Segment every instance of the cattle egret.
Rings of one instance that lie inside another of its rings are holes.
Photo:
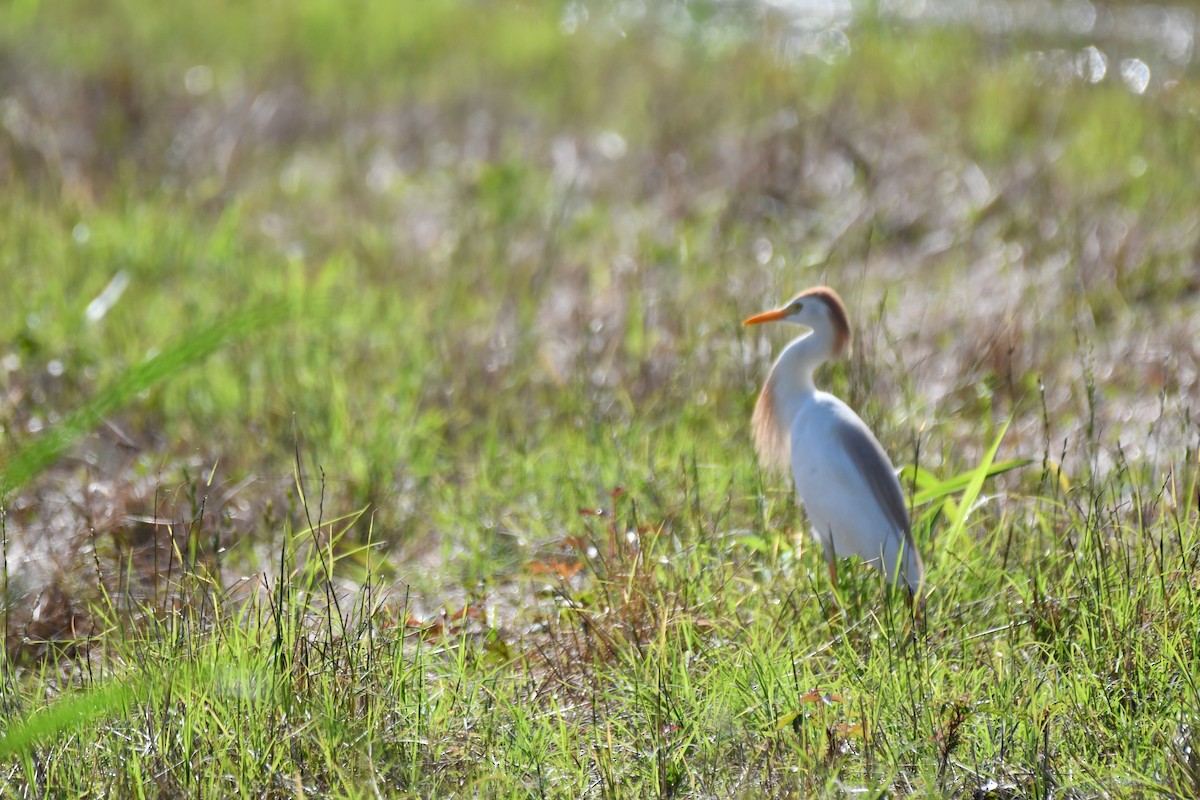
[[[753,316],[742,322],[746,326],[776,321],[798,325],[810,329],[785,347],[773,366],[756,403],[752,421],[755,444],[761,462],[768,468],[784,473],[790,465],[798,496],[806,509],[814,537],[821,543],[833,585],[837,586],[836,557],[857,555],[884,573],[890,585],[902,579],[911,600],[919,599],[924,575],[923,561],[912,539],[909,515],[899,481],[885,450],[859,416],[842,400],[814,386],[814,372],[822,363],[847,353],[851,336],[846,310],[837,293],[825,286],[805,290],[782,307]]]

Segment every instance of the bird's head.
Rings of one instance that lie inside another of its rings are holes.
[[[744,326],[780,321],[801,326],[830,336],[832,343],[832,355],[836,357],[846,352],[850,347],[851,335],[846,309],[837,293],[831,288],[820,286],[804,290],[783,306],[753,316],[743,321]]]

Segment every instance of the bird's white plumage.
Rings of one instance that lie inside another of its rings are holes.
[[[857,555],[885,574],[890,584],[899,576],[914,595],[918,591],[923,573],[920,558],[911,542],[901,488],[889,461],[867,426],[844,402],[826,392],[814,391],[800,405],[791,426],[793,479],[812,526],[812,534],[822,545],[829,559]]]
[[[765,384],[754,414],[755,437],[760,457],[768,466],[783,467],[789,460],[795,487],[812,524],[814,537],[822,544],[832,577],[836,580],[835,557],[857,555],[884,572],[889,582],[902,581],[915,598],[920,594],[925,569],[911,536],[909,516],[898,479],[887,454],[861,418],[841,400],[814,387],[813,375],[818,365],[848,349],[850,334],[845,309],[835,292],[822,286],[805,291],[781,308],[752,317],[743,324],[784,321],[810,328],[810,332],[792,341],[779,355]]]

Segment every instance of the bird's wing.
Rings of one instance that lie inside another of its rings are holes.
[[[894,472],[889,458],[878,441],[862,421],[856,417],[842,419],[842,423],[834,426],[839,441],[864,478],[872,494],[891,523],[899,530],[903,531],[907,546],[914,551],[908,511],[899,482]]]

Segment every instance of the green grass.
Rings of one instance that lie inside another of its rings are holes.
[[[849,29],[850,53],[836,61],[786,57],[787,20],[747,5],[514,4],[308,1],[288,4],[13,3],[0,13],[0,284],[9,288],[0,326],[0,481],[5,562],[0,784],[4,796],[427,797],[1189,796],[1200,793],[1200,533],[1197,525],[1196,226],[1195,67],[1163,64],[1118,38],[1078,41],[1030,32],[1016,38],[862,18]],[[755,467],[748,432],[749,410],[781,334],[759,340],[737,321],[820,281],[842,292],[856,328],[854,355],[820,376],[876,429],[902,472],[929,573],[930,602],[920,622],[862,565],[842,565],[841,615],[788,486]],[[1051,68],[1090,43],[1109,53],[1109,77],[1095,86]],[[1120,83],[1118,61],[1133,54],[1153,64],[1151,89],[1137,96]],[[126,288],[101,316],[92,301],[121,283]]]

